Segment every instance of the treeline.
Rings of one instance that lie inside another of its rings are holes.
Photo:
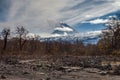
[[[13,32],[8,28],[4,28],[1,32],[0,45],[0,54],[3,55],[101,55],[98,47],[96,46],[98,45],[93,45],[91,44],[85,45],[80,41],[76,40],[74,43],[63,41],[46,41],[42,42],[40,41],[40,37],[38,36],[34,37],[30,37],[26,35],[30,32],[22,26],[18,26],[20,27],[16,27],[15,31]],[[12,34],[10,33],[14,33],[15,34]]]
[[[0,40],[0,47],[1,55],[100,55],[100,52],[97,46],[95,45],[90,44],[86,45],[85,45],[81,42],[77,41],[73,43],[62,41],[63,42],[52,41],[54,42],[50,41],[40,42],[39,39],[32,38],[30,39],[23,39],[21,40],[22,42],[22,47],[21,47],[20,39],[16,37],[15,38],[9,39],[8,38],[7,44],[5,49],[4,46],[4,40]]]
[[[85,45],[80,41],[76,40],[74,43],[63,41],[45,41],[41,42],[39,36],[33,37],[29,37],[26,35],[30,32],[22,26],[16,27],[15,31],[13,32],[8,28],[4,28],[1,32],[0,45],[0,54],[3,55],[24,55],[22,56],[29,55],[48,55],[87,55],[85,56],[94,55],[119,55],[120,53],[120,22],[118,18],[119,17],[111,17],[105,25],[106,29],[104,31],[103,29],[103,34],[102,34],[100,39],[97,44],[89,44]],[[13,37],[10,37],[12,32],[13,33],[14,33],[14,37],[12,34]]]
[[[109,17],[109,19],[105,24],[106,29],[105,29],[101,32],[103,32],[103,36],[102,34],[101,38],[98,43],[99,45],[100,50],[104,51],[106,54],[119,55],[120,53],[120,15],[115,16]]]

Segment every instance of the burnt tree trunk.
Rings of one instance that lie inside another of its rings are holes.
[[[4,41],[3,50],[6,50],[7,42],[7,34],[6,37],[5,36]]]

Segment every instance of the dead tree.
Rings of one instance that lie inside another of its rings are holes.
[[[6,50],[8,38],[10,35],[10,29],[8,28],[4,28],[1,33],[1,35],[3,39],[3,50]]]
[[[26,41],[26,36],[28,33],[28,32],[23,26],[19,26],[18,28],[17,26],[16,32],[19,42],[19,49],[22,50],[24,45],[25,45]]]
[[[109,41],[111,45],[112,49],[117,49],[118,44],[120,40],[120,20],[118,19],[116,18],[118,17],[110,17],[110,18],[106,24],[106,30],[103,31],[104,36],[108,41],[109,39]]]

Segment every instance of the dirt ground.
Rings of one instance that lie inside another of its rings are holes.
[[[94,56],[95,57],[87,56],[88,57],[84,56],[80,57],[76,56],[52,56],[50,57],[42,57],[35,59],[17,59],[13,57],[1,58],[0,63],[0,80],[120,80],[120,75],[119,58],[115,57],[107,57],[109,58],[104,57],[100,57]]]

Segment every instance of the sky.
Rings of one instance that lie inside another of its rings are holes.
[[[50,33],[54,30],[56,23],[63,22],[64,22],[71,26],[79,31],[83,32],[86,31],[97,30],[101,29],[101,26],[99,26],[107,21],[107,19],[101,17],[106,15],[120,10],[120,0],[0,0],[0,28],[9,27],[13,30],[14,30],[16,26],[21,26],[21,25],[25,27],[32,33],[37,33],[43,35]],[[86,28],[84,27],[89,26]],[[96,27],[97,26],[99,27]]]

